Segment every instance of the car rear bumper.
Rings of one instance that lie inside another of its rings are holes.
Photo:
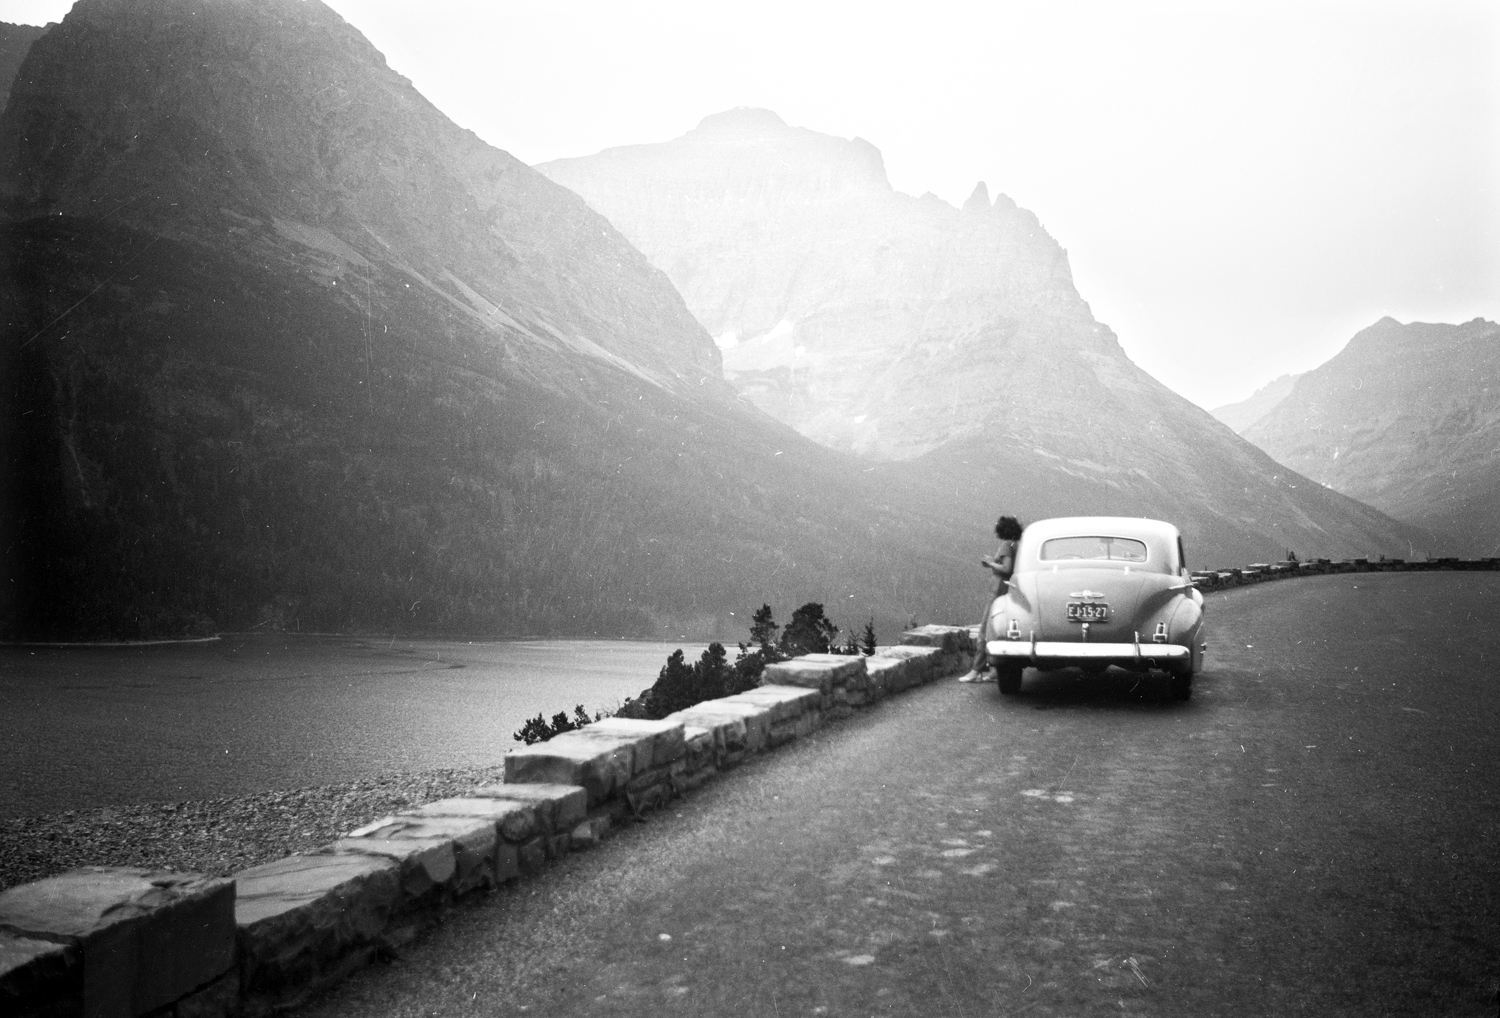
[[[1009,640],[991,640],[985,645],[991,659],[1020,659],[1034,666],[1059,666],[1071,662],[1109,662],[1125,664],[1151,664],[1184,661],[1191,656],[1190,648],[1178,644],[1097,643]]]

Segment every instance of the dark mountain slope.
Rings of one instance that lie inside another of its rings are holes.
[[[53,26],[43,26],[23,25],[0,22],[0,112],[7,105],[12,83],[30,46]]]
[[[6,637],[144,636],[256,625],[465,633],[713,634],[762,600],[826,599],[841,622],[971,614],[970,546],[913,482],[856,468],[736,400],[718,375],[717,351],[662,275],[578,198],[445,121],[348,26],[315,2],[82,2],[31,50],[0,128],[0,185],[11,217],[0,236],[1,449],[5,449],[2,624]]]
[[[1334,497],[1279,465],[1132,364],[1109,329],[1096,321],[1072,283],[1066,254],[1032,214],[1001,194],[992,204],[982,183],[961,210],[929,195],[918,199],[892,190],[875,147],[789,126],[767,110],[736,110],[706,118],[696,130],[666,143],[623,147],[538,167],[584,196],[674,280],[692,310],[724,347],[726,375],[758,406],[823,444],[885,462],[899,461],[953,498],[966,530],[981,534],[1003,506],[1032,517],[1092,511],[1160,517],[1182,525],[1202,562],[1238,563],[1282,555],[1289,546],[1305,556],[1407,552],[1408,541],[1431,547],[1431,539],[1347,498]]]
[[[1453,535],[1465,554],[1490,555],[1500,551],[1500,325],[1479,318],[1460,325],[1398,322],[1388,317],[1357,334],[1336,357],[1301,378],[1288,396],[1244,434],[1278,460],[1331,487],[1365,501],[1399,519]]]
[[[40,40],[3,126],[8,144],[0,155],[0,193],[10,200],[14,219],[38,214],[98,217],[216,246],[231,245],[247,260],[303,272],[356,289],[370,261],[384,263],[498,333],[529,365],[554,361],[526,355],[527,349],[574,348],[602,358],[619,355],[660,381],[693,384],[718,373],[719,356],[662,278],[631,246],[573,195],[448,121],[335,13],[318,3],[217,0],[200,5],[162,0],[81,0],[59,30]]]

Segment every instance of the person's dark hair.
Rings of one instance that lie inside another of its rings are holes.
[[[1009,541],[1017,540],[1022,536],[1023,527],[1014,516],[1001,516],[997,522],[995,532],[999,539]]]

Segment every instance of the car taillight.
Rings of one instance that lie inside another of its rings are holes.
[[[1011,640],[1021,640],[1021,635],[1018,620],[1010,618],[1006,632],[1006,639]]]
[[[1152,637],[1153,642],[1160,644],[1166,643],[1168,639],[1167,630],[1167,623],[1164,621],[1159,621]]]

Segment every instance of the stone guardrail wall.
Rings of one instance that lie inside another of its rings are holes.
[[[1467,571],[1500,570],[1500,557],[1476,559],[1441,558],[1410,562],[1400,559],[1371,559],[1331,560],[1325,558],[1252,564],[1243,568],[1192,572],[1191,577],[1199,591],[1210,591],[1302,576],[1338,573],[1394,572],[1403,571]]]
[[[875,656],[811,655],[768,666],[758,689],[697,705],[658,722],[610,718],[506,754],[504,781],[375,821],[314,852],[286,857],[222,878],[128,868],[86,867],[0,892],[0,1015],[18,1018],[222,1018],[254,1018],[288,1007],[413,938],[460,898],[531,874],[566,852],[592,847],[620,823],[685,793],[744,760],[807,734],[832,717],[968,667],[975,645],[970,627],[925,626],[904,634],[902,646],[881,648]]]

